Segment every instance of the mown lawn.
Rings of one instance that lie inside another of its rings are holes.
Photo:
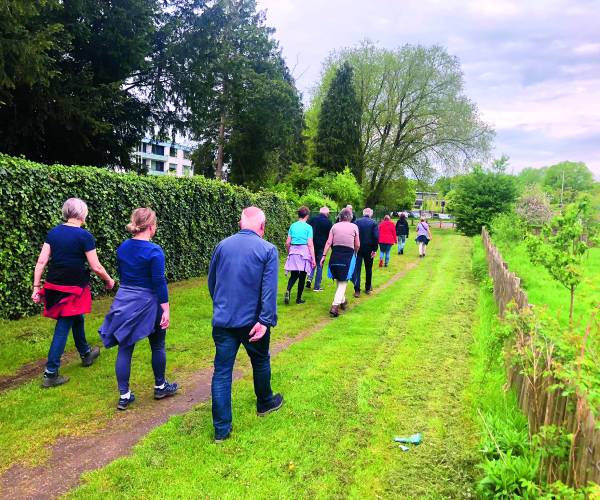
[[[504,259],[512,272],[516,273],[522,280],[522,285],[527,292],[530,304],[547,305],[550,311],[554,311],[559,317],[562,324],[568,325],[570,294],[569,290],[553,279],[545,268],[531,263],[524,243],[512,245],[498,245]],[[575,324],[586,324],[590,319],[593,310],[600,305],[600,248],[592,248],[584,258],[584,277],[583,281],[576,291],[574,314]]]
[[[46,461],[49,452],[48,448],[58,437],[83,435],[88,432],[104,427],[114,415],[117,395],[114,367],[116,349],[102,350],[102,355],[93,367],[84,370],[77,361],[61,368],[61,372],[69,376],[71,381],[60,388],[41,390],[39,377],[17,388],[0,394],[0,473],[18,461],[33,465]],[[167,336],[167,374],[170,380],[176,380],[183,384],[184,394],[186,378],[192,373],[211,364],[214,354],[211,330],[212,307],[204,277],[170,285],[172,312],[172,325]],[[38,317],[0,323],[0,374],[13,374],[24,364],[45,357],[54,325],[52,320]],[[305,295],[306,305],[285,307],[282,302],[286,279],[282,270],[280,276],[280,293],[279,324],[273,331],[274,342],[287,337],[293,337],[310,328],[326,317],[333,293],[332,281],[327,280],[324,285],[327,291],[318,294],[308,290]],[[143,342],[137,347],[132,370],[132,387],[137,397],[136,406],[130,411],[141,411],[155,403],[152,397],[152,373],[149,361],[149,347]],[[391,267],[374,271],[374,286],[378,287],[417,259],[415,245],[402,257],[393,257]],[[110,304],[110,298],[95,301],[93,314],[88,317],[87,330],[89,340],[98,343],[97,329]],[[67,350],[75,350],[71,338]],[[350,302],[355,301],[348,293]]]
[[[148,435],[135,449],[131,457],[119,459],[104,469],[84,475],[86,484],[70,494],[75,498],[313,498],[393,498],[458,498],[471,496],[478,437],[467,393],[470,382],[470,350],[479,287],[470,278],[470,240],[448,232],[436,238],[429,257],[390,288],[273,358],[273,387],[285,394],[286,402],[282,410],[264,418],[257,418],[250,376],[234,384],[234,437],[220,445],[214,445],[209,403],[201,404],[186,415],[175,417]],[[423,431],[424,443],[403,453],[392,440],[395,435],[406,435]]]

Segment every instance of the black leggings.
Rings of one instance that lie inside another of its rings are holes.
[[[298,284],[297,301],[301,299],[304,288],[307,275],[306,271],[291,271],[291,275],[288,282],[287,289],[290,292],[297,280]]]

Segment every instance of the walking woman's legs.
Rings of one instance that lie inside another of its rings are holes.
[[[73,317],[59,317],[57,320],[52,341],[50,346],[46,368],[46,373],[51,374],[57,373],[60,366],[61,358],[64,352],[70,329],[73,327]]]
[[[165,382],[166,360],[166,353],[165,342],[166,330],[158,328],[148,337],[152,354],[152,367],[155,379],[155,386],[158,387],[162,386]]]
[[[333,303],[334,306],[338,306],[345,302],[345,294],[347,286],[348,281],[337,281],[337,286]]]
[[[288,281],[287,290],[291,291],[294,285],[299,278],[300,276],[300,272],[298,271],[291,271],[290,273],[290,277]]]
[[[297,302],[301,301],[303,291],[304,291],[307,274],[305,271],[302,271],[298,272],[299,276],[297,296]]]
[[[425,254],[425,249],[424,251],[425,246],[423,242],[419,242],[419,255],[421,256]]]
[[[86,356],[90,351],[90,347],[86,339],[85,332],[85,328],[84,315],[73,316],[72,330],[74,341],[77,349],[79,353],[82,358]]]
[[[116,361],[115,370],[120,394],[123,395],[129,393],[129,383],[132,357],[135,345],[127,346],[128,347],[119,346]]]
[[[386,245],[385,252],[385,265],[387,268],[390,258],[390,254],[392,245]]]

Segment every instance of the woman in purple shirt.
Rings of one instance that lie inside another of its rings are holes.
[[[431,231],[429,226],[424,217],[421,219],[417,226],[417,236],[415,241],[417,242],[419,249],[419,258],[424,258],[426,253],[426,248],[428,244],[431,239]]]

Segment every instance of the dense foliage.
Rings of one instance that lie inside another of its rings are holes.
[[[132,209],[141,206],[149,206],[157,211],[159,226],[155,241],[163,247],[166,255],[166,272],[168,280],[179,280],[198,275],[206,270],[213,249],[219,240],[235,232],[242,208],[255,203],[267,213],[267,239],[280,245],[284,242],[293,213],[287,203],[275,194],[264,192],[255,194],[245,189],[199,177],[182,179],[167,177],[148,177],[131,174],[117,174],[98,169],[79,167],[47,166],[0,154],[0,221],[2,228],[0,243],[0,317],[19,317],[36,310],[30,299],[34,264],[47,231],[61,220],[61,206],[68,197],[78,196],[89,204],[88,228],[96,238],[99,257],[110,273],[115,273],[115,249],[128,236],[125,229]],[[94,280],[95,291],[102,289],[99,280]]]
[[[509,212],[516,198],[517,194],[514,178],[508,175],[486,172],[480,168],[476,168],[471,174],[460,177],[452,196],[452,212],[456,219],[457,229],[467,235],[471,236],[479,233],[482,226],[489,226],[494,217],[501,213]]]
[[[360,181],[359,155],[360,145],[360,130],[361,110],[353,84],[353,69],[346,61],[337,70],[321,106],[318,121],[317,134],[315,138],[315,148],[314,163],[328,172],[338,172],[348,167]]]

